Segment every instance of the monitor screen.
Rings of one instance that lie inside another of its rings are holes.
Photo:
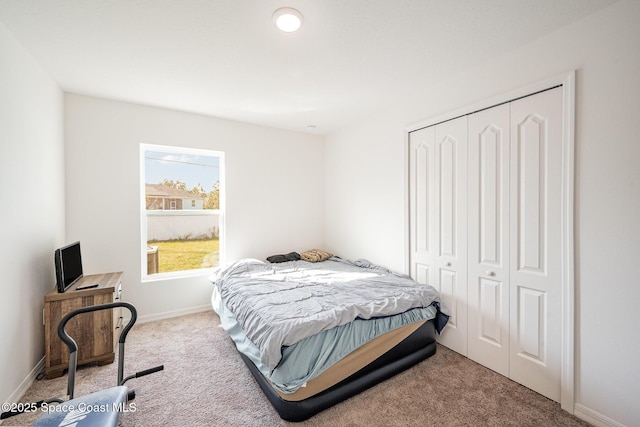
[[[80,247],[80,242],[76,242],[59,249],[55,251],[55,260],[57,283],[58,291],[63,292],[67,289],[80,278],[82,277],[83,273],[81,254]]]

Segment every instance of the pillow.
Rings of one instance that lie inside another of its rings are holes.
[[[319,262],[324,261],[332,257],[332,254],[318,249],[314,249],[300,253],[300,259],[310,262]]]
[[[287,261],[296,261],[301,259],[301,255],[296,252],[291,252],[289,253],[284,255]]]
[[[294,252],[290,252],[290,253],[283,255],[282,254],[274,255],[267,257],[266,260],[271,263],[280,263],[289,261],[293,261],[300,260],[300,256],[298,253]]]
[[[283,255],[277,254],[279,255],[273,255],[266,258],[267,261],[271,263],[279,263],[287,261],[287,260],[284,255]]]

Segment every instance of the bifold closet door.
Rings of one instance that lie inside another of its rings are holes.
[[[474,360],[556,401],[560,401],[561,303],[561,270],[562,133],[562,88],[556,88],[469,115],[469,254],[468,285],[469,357]]]
[[[435,127],[428,127],[409,133],[409,198],[410,248],[410,274],[413,279],[420,283],[436,287],[435,281],[436,237],[437,229],[435,208],[435,187],[436,183],[435,166],[436,151],[435,146]]]
[[[473,360],[505,376],[509,376],[509,219],[510,105],[504,104],[470,115],[468,119],[468,237],[468,357]]]
[[[562,110],[563,102],[561,87],[540,93],[511,102],[511,145],[510,210],[510,378],[556,401],[560,401],[561,368],[562,288],[562,229],[561,225],[562,209]]]
[[[410,147],[409,159],[410,163],[410,214],[411,276],[419,282],[429,284],[438,290],[451,315],[448,323],[437,341],[462,354],[467,355],[467,221],[466,217],[467,191],[467,116],[412,132],[409,137]]]
[[[558,87],[410,133],[410,265],[412,277],[439,290],[452,315],[438,342],[556,401],[560,401],[561,384],[562,272],[563,122],[563,89]]]

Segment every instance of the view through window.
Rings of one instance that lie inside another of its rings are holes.
[[[197,274],[219,265],[221,259],[223,218],[222,199],[224,173],[224,157],[222,152],[197,149],[141,144],[141,169],[142,199],[141,203],[142,225],[142,278],[152,280],[158,278]]]

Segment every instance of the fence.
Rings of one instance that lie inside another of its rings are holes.
[[[211,213],[203,214],[196,211],[147,211],[147,240],[175,240],[190,239],[213,238],[219,238],[220,222],[220,215],[218,211]]]

